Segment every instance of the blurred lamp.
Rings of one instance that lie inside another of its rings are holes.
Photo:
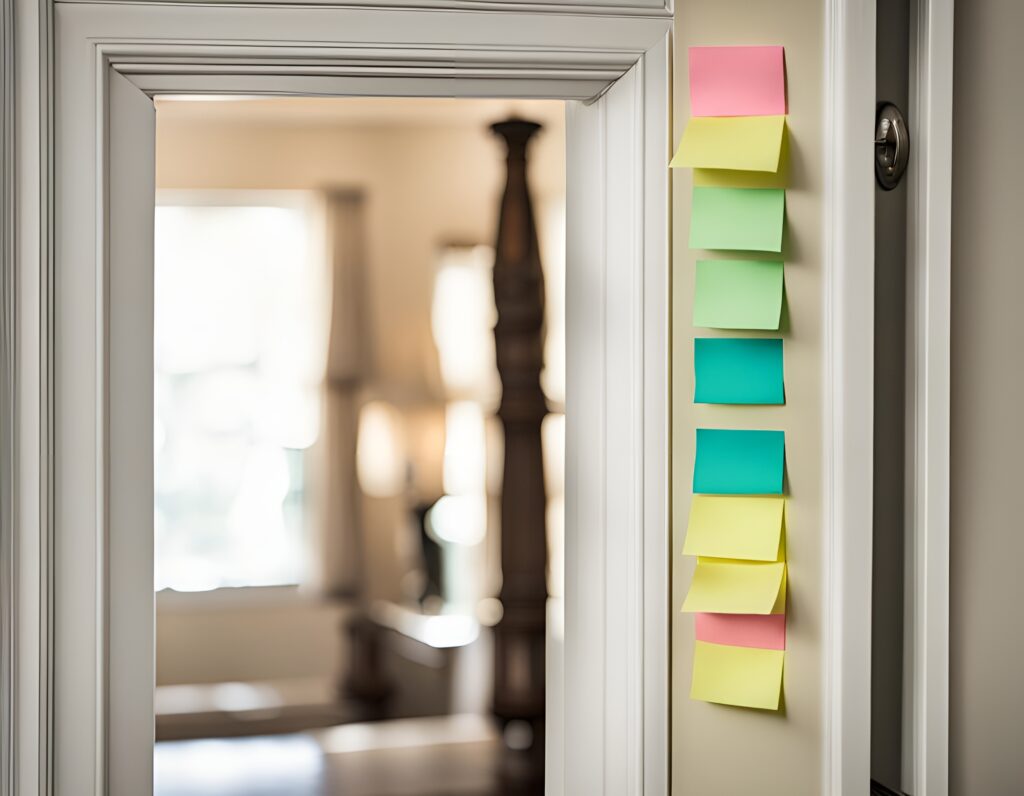
[[[405,488],[406,458],[401,428],[401,418],[397,410],[389,403],[382,401],[371,401],[364,405],[360,411],[357,441],[357,474],[360,487],[365,495],[380,498],[401,495]]]

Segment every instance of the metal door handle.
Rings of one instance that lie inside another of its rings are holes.
[[[877,179],[883,189],[890,190],[896,187],[906,170],[909,159],[910,142],[905,120],[902,113],[896,105],[887,102],[879,112],[874,140],[876,152],[875,162]]]

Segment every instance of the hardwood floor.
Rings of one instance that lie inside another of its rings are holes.
[[[541,783],[512,785],[500,773],[508,764],[498,730],[489,718],[467,715],[385,721],[371,724],[349,724],[328,729],[286,735],[160,742],[155,748],[155,796],[540,796],[544,791]]]

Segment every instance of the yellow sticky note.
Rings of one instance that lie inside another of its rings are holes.
[[[789,139],[787,135],[783,135],[778,168],[773,172],[730,170],[698,168],[693,169],[693,185],[704,187],[752,188],[786,188],[788,184],[789,170]]]
[[[766,172],[778,173],[785,127],[785,116],[759,116],[755,117],[693,117],[688,123],[675,156],[669,166],[695,168]]]
[[[693,495],[686,538],[683,549],[685,555],[775,562],[780,560],[785,501],[783,497],[725,496]]]
[[[730,646],[699,641],[695,643],[691,692],[691,699],[738,706],[778,711],[780,704],[785,652],[780,650]]]
[[[700,557],[681,611],[741,614],[784,614],[787,582],[786,562],[782,561],[769,563]]]

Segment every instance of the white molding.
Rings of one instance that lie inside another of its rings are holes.
[[[343,2],[329,0],[199,0],[201,5],[230,7],[244,5],[251,8],[287,8],[297,6],[312,6],[328,8],[360,8],[390,11],[432,11],[458,10],[500,14],[535,13],[570,15],[591,15],[629,17],[671,18],[673,11],[672,1],[640,0],[625,3],[620,0],[563,0],[559,2],[534,2],[518,0],[403,0],[399,2],[385,2],[381,0],[349,0]],[[152,4],[161,3],[196,4],[196,0],[103,0],[108,4],[121,5],[148,3]],[[97,0],[61,0],[62,2],[91,3]]]
[[[671,610],[671,524],[670,445],[671,441],[670,398],[671,261],[669,250],[671,231],[670,174],[665,166],[671,155],[670,82],[664,79],[672,69],[671,39],[666,35],[660,46],[650,48],[641,63],[643,96],[638,97],[638,118],[644,121],[639,135],[643,148],[643,213],[637,222],[642,230],[642,247],[638,254],[642,263],[643,316],[638,333],[642,342],[642,392],[637,401],[642,408],[643,472],[639,489],[643,534],[641,555],[643,577],[640,615],[644,623],[641,674],[643,684],[641,760],[637,762],[644,775],[642,793],[652,795],[670,793],[670,746]]]
[[[16,171],[11,167],[15,162],[15,134],[14,93],[15,59],[14,2],[6,0],[0,6],[0,162],[4,166],[0,173],[0,795],[14,793],[14,717],[15,670],[14,655],[15,620],[15,593],[14,534],[15,522],[14,497],[17,491],[15,471],[17,424],[16,418],[15,333],[16,316],[15,205]]]
[[[120,202],[111,185],[144,187],[142,175],[126,183],[132,163],[144,168],[153,143],[130,135],[126,105],[147,106],[139,93],[231,93],[408,94],[544,96],[594,100],[587,106],[570,102],[569,139],[579,142],[570,179],[577,196],[569,280],[578,292],[570,299],[569,335],[580,354],[569,376],[577,422],[566,443],[571,478],[567,490],[567,548],[578,556],[567,572],[566,659],[574,675],[566,685],[566,792],[633,796],[668,793],[668,551],[668,156],[669,19],[583,15],[396,10],[64,3],[56,7],[57,113],[55,121],[57,228],[56,282],[40,284],[40,304],[58,298],[54,365],[60,390],[43,407],[53,407],[57,446],[52,456],[40,447],[40,463],[55,467],[54,545],[42,551],[38,568],[55,567],[54,613],[60,657],[55,659],[55,742],[40,747],[56,778],[54,793],[145,794],[150,786],[146,768],[120,747],[144,742],[152,721],[144,686],[152,674],[123,657],[145,655],[153,624],[146,625],[146,577],[124,574],[149,544],[126,536],[130,516],[140,520],[145,496],[126,497],[124,485],[134,477],[111,462],[145,454],[112,419],[134,406],[121,361],[139,354],[110,331],[125,301],[118,256],[130,242],[106,211]],[[127,102],[113,101],[105,88],[118,71],[137,87],[116,83]],[[117,132],[118,158],[107,161],[105,141]],[[117,610],[131,594],[139,601],[123,617]],[[325,41],[325,31],[345,32],[345,41]],[[573,784],[596,774],[595,789]],[[578,688],[593,675],[598,692]],[[572,729],[597,708],[580,733]]]
[[[909,169],[908,256],[908,462],[906,618],[906,683],[910,691],[903,702],[911,708],[905,721],[903,790],[918,796],[947,796],[949,787],[949,515],[952,147],[954,0],[916,0],[916,15],[912,18],[911,77],[912,162]]]
[[[15,205],[3,208],[6,231],[13,227],[15,308],[3,312],[15,325],[11,346],[15,391],[8,397],[14,412],[14,473],[0,472],[10,488],[13,527],[3,529],[10,537],[14,568],[13,591],[2,598],[9,599],[12,622],[2,629],[5,634],[4,653],[14,655],[6,664],[13,673],[13,693],[4,707],[4,733],[9,732],[10,768],[0,785],[2,794],[48,794],[52,792],[52,532],[52,330],[52,136],[52,4],[46,0],[4,0],[4,18],[14,24],[14,47],[3,46],[14,72],[6,74],[2,89],[8,109],[14,103],[14,160],[4,151],[1,172],[16,180]]]
[[[824,607],[825,621],[822,644],[823,670],[823,793],[833,796],[862,796],[870,781],[870,722],[873,434],[874,192],[873,140],[875,105],[875,3],[855,0],[830,0],[826,6],[825,155],[825,274],[823,294],[826,321],[824,355],[825,430],[823,435],[825,471]]]
[[[591,107],[575,106],[568,122],[569,238],[578,242],[570,256],[567,342],[575,354],[567,359],[567,460],[566,575],[566,687],[570,705],[565,714],[566,794],[668,794],[669,642],[668,330],[669,326],[668,209],[668,44],[667,37]],[[603,436],[603,458],[595,458],[586,442]],[[597,170],[604,187],[588,186],[580,174]]]

